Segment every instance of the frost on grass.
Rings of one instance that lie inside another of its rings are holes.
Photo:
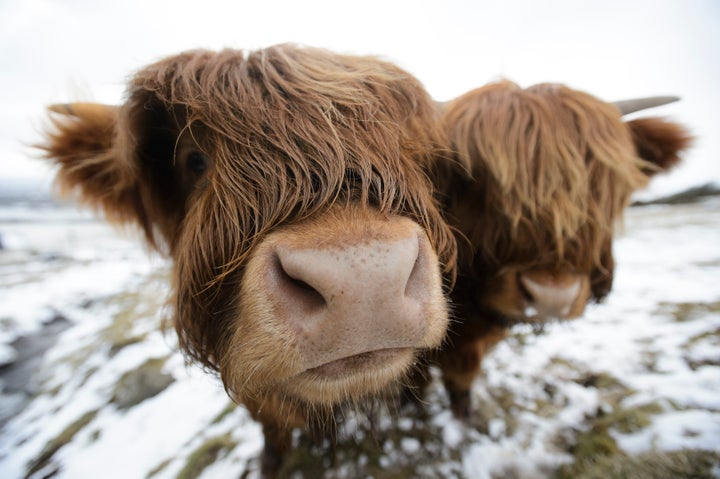
[[[579,462],[570,467],[563,467],[555,474],[554,479],[637,479],[641,478],[654,479],[717,479],[717,468],[720,463],[720,454],[716,451],[694,450],[678,450],[664,453],[658,452],[648,452],[636,455],[617,454],[612,456],[598,456]]]
[[[53,457],[60,449],[71,441],[75,435],[88,425],[95,417],[99,411],[95,410],[86,413],[66,427],[61,433],[54,437],[44,446],[39,455],[28,464],[27,476],[31,476],[37,472],[46,469],[54,469],[52,473],[46,473],[46,477],[59,471],[62,466],[51,464]]]
[[[236,446],[236,442],[231,439],[230,434],[225,435],[209,439],[189,455],[185,465],[176,477],[179,479],[193,479],[199,477],[205,469],[223,457]]]

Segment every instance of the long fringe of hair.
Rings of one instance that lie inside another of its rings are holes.
[[[175,323],[183,349],[206,366],[215,369],[218,344],[223,340],[223,314],[218,315],[215,307],[223,301],[233,302],[222,286],[236,282],[253,247],[273,228],[309,217],[342,202],[357,202],[375,207],[384,214],[402,214],[423,225],[440,258],[447,278],[453,278],[457,252],[454,240],[437,207],[428,176],[445,143],[438,121],[438,110],[420,83],[407,72],[377,58],[340,55],[317,49],[282,45],[257,51],[192,51],[168,58],[141,70],[131,81],[128,100],[121,113],[121,131],[127,131],[134,150],[142,151],[147,127],[160,117],[172,125],[168,128],[187,129],[201,150],[214,162],[205,187],[196,191],[188,202],[181,233],[170,247],[177,264]],[[157,192],[146,191],[144,195],[157,197]]]
[[[509,262],[590,272],[594,268],[606,268],[610,240],[616,222],[634,190],[645,185],[648,180],[642,171],[650,166],[636,155],[629,129],[622,123],[618,109],[585,93],[558,84],[540,84],[524,90],[510,81],[501,81],[470,92],[451,102],[447,107],[443,123],[460,160],[468,165],[473,177],[471,188],[474,192],[473,216],[457,218],[460,228],[468,238],[476,256],[489,273]]]

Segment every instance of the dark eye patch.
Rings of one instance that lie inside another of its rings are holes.
[[[201,152],[196,150],[193,150],[187,155],[186,164],[187,169],[195,174],[199,175],[203,173],[207,170],[209,163],[207,156]]]

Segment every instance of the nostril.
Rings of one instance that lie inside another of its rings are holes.
[[[282,293],[294,304],[298,307],[307,312],[311,312],[326,306],[326,301],[320,292],[299,276],[297,272],[289,273],[287,268],[283,265],[282,259],[276,255],[274,263],[274,268],[277,274],[278,286]]]
[[[523,278],[521,273],[516,273],[516,283],[521,296],[528,304],[532,304],[535,300],[532,294],[525,285]]]
[[[300,289],[318,294],[317,291],[304,281],[294,278],[290,277],[292,276],[286,275],[288,276],[288,280],[295,286]]]
[[[421,238],[418,236],[416,243],[417,247],[416,251],[410,250],[410,255],[414,255],[415,258],[406,283],[404,293],[405,297],[420,299],[422,299],[422,296],[427,290],[425,270],[428,268],[427,261],[425,257],[424,246]]]

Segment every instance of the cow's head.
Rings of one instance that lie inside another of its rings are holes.
[[[283,45],[257,51],[193,51],[168,58],[139,71],[130,82],[126,102],[119,107],[85,104],[52,106],[54,127],[43,147],[58,168],[58,183],[117,222],[140,224],[151,244],[171,255],[174,266],[174,323],[182,349],[193,359],[220,373],[227,390],[239,401],[260,400],[266,391],[281,391],[289,397],[327,405],[376,392],[404,375],[418,350],[437,347],[446,333],[447,311],[442,282],[453,275],[456,242],[437,209],[428,175],[443,145],[434,104],[417,80],[397,67],[374,58],[337,55],[321,50]]]
[[[601,300],[611,290],[614,264],[611,246],[616,223],[634,191],[645,186],[652,175],[669,169],[679,161],[678,154],[689,145],[689,136],[681,126],[658,118],[646,118],[623,122],[621,110],[584,93],[558,84],[540,84],[524,90],[511,82],[503,81],[470,92],[445,105],[443,123],[459,160],[466,164],[471,177],[459,178],[444,187],[448,195],[450,222],[457,226],[464,237],[458,241],[461,256],[458,290],[481,310],[507,321],[544,321],[551,318],[572,318],[582,314],[588,300]]]

